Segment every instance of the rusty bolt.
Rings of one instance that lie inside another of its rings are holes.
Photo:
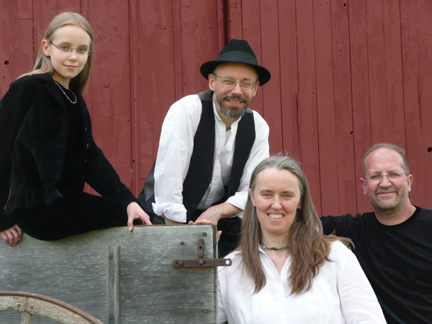
[[[201,234],[205,237],[207,236],[207,233],[206,234],[205,232]]]
[[[180,312],[186,312],[186,309],[184,308],[180,310],[182,311]]]
[[[199,260],[199,264],[202,265],[206,264],[205,263],[205,261],[203,260]]]
[[[180,245],[184,245],[185,243],[184,242],[180,242]]]
[[[109,318],[109,320],[113,321],[114,320],[114,316],[112,315],[110,315]]]
[[[183,266],[184,265],[184,261],[181,260],[177,262],[179,266]]]
[[[113,258],[113,254],[110,254],[109,257],[110,260],[114,259]]]
[[[208,311],[209,310],[205,309],[204,308],[203,313],[208,313]]]

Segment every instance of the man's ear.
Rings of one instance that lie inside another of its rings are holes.
[[[410,193],[411,189],[413,182],[413,178],[412,174],[410,174],[407,176],[408,190]]]
[[[364,178],[360,178],[360,183],[363,190],[364,194],[366,194],[366,184],[367,186],[366,181]]]
[[[209,89],[213,91],[215,90],[215,85],[216,79],[214,75],[213,74],[209,74],[208,78],[209,84]]]

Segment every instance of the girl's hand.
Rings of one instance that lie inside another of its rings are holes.
[[[0,236],[3,238],[4,242],[10,246],[14,246],[18,243],[22,236],[22,230],[17,226],[19,225],[15,225],[12,227],[4,231],[0,232]]]
[[[127,207],[128,222],[127,224],[129,232],[133,230],[133,222],[135,219],[139,219],[144,225],[152,225],[150,218],[139,205],[135,202],[131,202]]]

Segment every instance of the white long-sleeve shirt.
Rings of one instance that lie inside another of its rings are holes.
[[[218,323],[223,323],[228,320],[229,324],[272,324],[276,323],[321,324],[375,324],[386,323],[384,316],[374,293],[354,254],[340,242],[332,242],[329,258],[332,262],[326,261],[319,269],[319,274],[314,277],[311,289],[306,292],[292,295],[288,282],[291,258],[287,259],[280,274],[267,254],[260,247],[260,259],[266,275],[266,284],[260,292],[253,294],[255,286],[249,275],[243,269],[240,255],[238,251],[232,253],[225,257],[233,260],[232,266],[220,268],[218,274]]]
[[[183,183],[187,174],[194,144],[194,137],[201,118],[202,105],[198,95],[189,95],[174,103],[170,108],[163,123],[154,173],[155,183],[154,187],[155,201],[153,208],[154,212],[176,222],[186,222],[186,216],[187,212],[183,204]],[[224,188],[229,182],[235,146],[235,139],[240,118],[232,124],[230,130],[226,132],[226,125],[218,115],[213,101],[213,107],[215,122],[215,140],[213,172],[211,183],[197,208],[203,210],[208,208],[224,196]],[[255,126],[255,140],[241,178],[238,191],[235,195],[228,198],[227,202],[243,210],[246,204],[251,173],[258,163],[269,156],[269,145],[268,140],[269,128],[266,122],[257,112],[253,111]]]

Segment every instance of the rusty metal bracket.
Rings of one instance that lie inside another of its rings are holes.
[[[219,259],[178,259],[174,260],[172,264],[174,268],[207,268],[212,267],[227,266],[231,266],[232,264],[232,260],[230,259],[221,258]]]
[[[224,258],[216,259],[208,259],[204,258],[205,242],[203,238],[199,238],[197,244],[197,251],[198,259],[178,259],[174,260],[172,264],[174,268],[206,268],[222,266],[231,266],[233,260]]]

